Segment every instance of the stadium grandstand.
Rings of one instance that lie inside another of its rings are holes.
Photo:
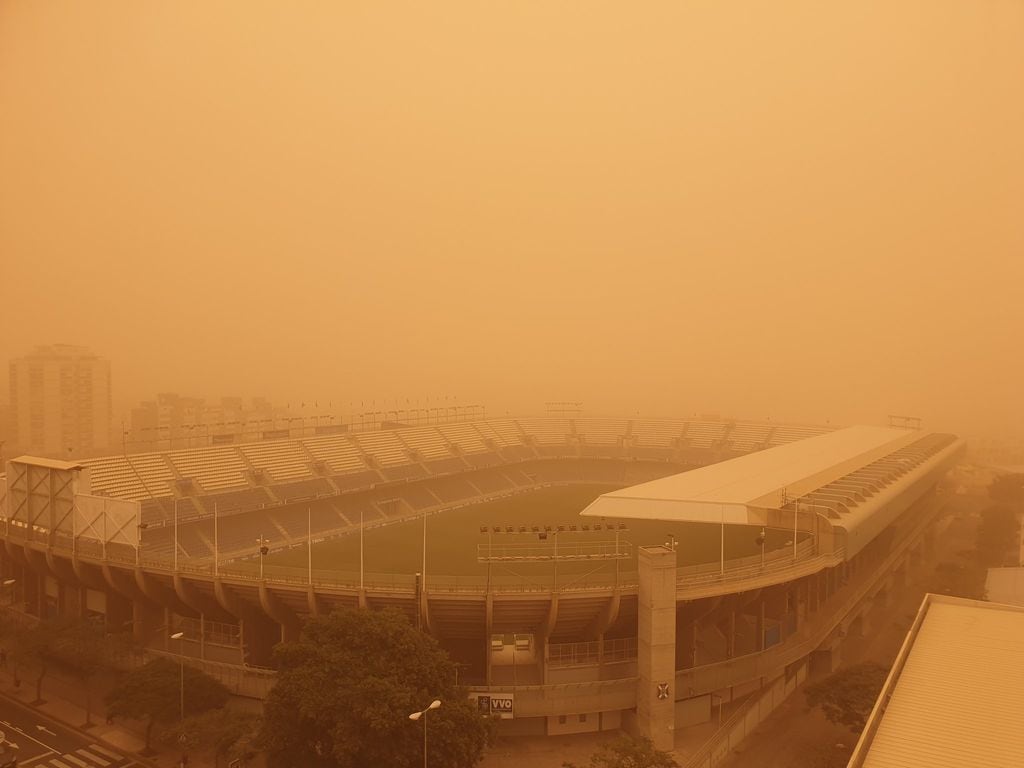
[[[16,608],[33,616],[93,615],[114,632],[128,628],[153,653],[168,652],[168,629],[185,632],[184,654],[244,695],[262,696],[272,683],[271,651],[275,642],[297,636],[304,620],[340,605],[396,608],[436,638],[464,668],[464,679],[482,707],[501,701],[502,730],[511,734],[555,734],[625,728],[647,734],[662,748],[672,748],[675,729],[710,720],[715,708],[741,712],[766,691],[788,691],[808,674],[836,666],[844,632],[870,622],[870,609],[918,558],[942,506],[934,488],[964,448],[955,436],[908,429],[860,427],[841,429],[727,421],[555,417],[504,418],[62,462],[23,456],[7,462],[0,505],[5,537],[0,564]],[[370,552],[374,531],[396,543],[417,541],[424,536],[423,558],[372,572],[362,568],[363,537]],[[565,519],[540,519],[539,498],[560,488],[590,493]],[[467,526],[501,501],[525,511],[510,525]],[[452,554],[427,564],[426,521]],[[709,766],[718,762],[713,743],[706,751]],[[328,549],[358,541],[358,549]]]

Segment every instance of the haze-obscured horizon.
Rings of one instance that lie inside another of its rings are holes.
[[[447,395],[497,411],[538,412],[546,400],[582,400],[588,414],[688,415],[702,413],[821,423],[881,422],[890,413],[921,416],[929,428],[993,435],[1022,435],[1024,232],[1024,5],[1013,2],[821,2],[479,3],[40,3],[7,1],[0,6],[0,363],[47,343],[83,344],[111,360],[117,408],[162,392],[350,403]]]

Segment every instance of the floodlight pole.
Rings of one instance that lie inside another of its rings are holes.
[[[556,530],[553,532],[554,540],[553,576],[554,574],[553,585],[553,591],[557,591],[557,573],[558,551],[558,535],[559,531]]]
[[[215,577],[219,576],[219,539],[218,507],[217,502],[214,502],[214,573]]]
[[[360,590],[364,590],[364,541],[363,537],[364,531],[364,515],[362,507],[360,513],[359,542],[360,540]]]
[[[724,504],[720,504],[721,523],[720,544],[720,571],[723,576],[725,572],[725,535]]]
[[[312,586],[312,546],[311,523],[311,508],[307,506],[307,532],[308,572],[308,584]]]
[[[178,499],[175,497],[174,504],[174,570],[178,571]]]
[[[797,551],[798,514],[799,506],[799,498],[794,498],[794,519],[793,542],[793,553],[794,561],[796,561],[798,552]]]
[[[422,571],[421,592],[425,593],[426,587],[426,573],[427,551],[427,519],[426,508],[424,508],[423,515],[423,530],[422,537],[423,541],[422,546]]]

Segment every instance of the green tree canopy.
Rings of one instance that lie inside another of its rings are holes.
[[[480,761],[490,733],[490,721],[480,716],[463,691],[455,686],[456,668],[434,639],[414,629],[403,615],[392,611],[343,609],[306,623],[299,641],[278,645],[276,652],[280,675],[266,702],[261,740],[273,768],[364,768],[368,766],[415,768],[423,763],[423,720],[411,721],[407,715],[426,708],[435,698],[442,701],[441,707],[425,714],[431,768],[468,768]]]
[[[187,665],[182,671],[178,664],[166,658],[159,657],[130,672],[108,693],[105,699],[109,716],[147,720],[146,737],[146,750],[150,749],[151,732],[156,722],[170,722],[179,717],[183,691],[185,716],[194,715],[224,706],[230,695],[228,690],[218,681]]]
[[[828,720],[833,723],[847,726],[854,733],[859,734],[863,728],[888,675],[888,669],[875,663],[862,663],[843,668],[818,682],[808,686],[805,691],[809,706],[813,707],[820,706]]]
[[[1024,505],[1024,473],[999,475],[995,477],[989,488],[989,495],[993,500],[1017,506]]]
[[[590,758],[589,768],[678,768],[678,764],[669,753],[655,748],[652,741],[646,737],[634,738],[627,736],[601,746]],[[565,762],[562,768],[577,768],[571,763]]]

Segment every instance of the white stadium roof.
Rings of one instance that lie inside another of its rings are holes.
[[[848,766],[852,768],[986,768],[1021,765],[1024,755],[1024,620],[1023,608],[928,594],[869,718]]]
[[[581,513],[585,516],[740,524],[750,523],[748,508],[779,509],[789,500],[805,495],[919,440],[926,433],[884,427],[854,426],[741,456],[737,458],[605,494],[598,498]]]

